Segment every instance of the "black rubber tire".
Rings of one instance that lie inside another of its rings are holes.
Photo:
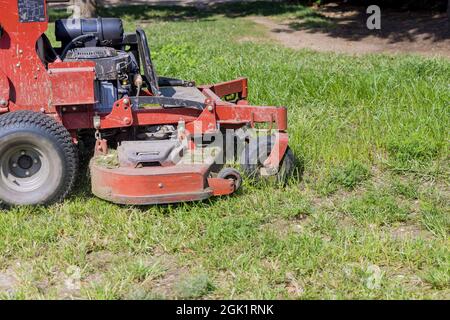
[[[235,191],[239,190],[242,184],[242,177],[240,173],[236,169],[227,167],[229,168],[223,168],[218,174],[218,178],[225,179],[230,179],[234,180],[235,186]]]
[[[62,201],[72,190],[76,180],[78,168],[78,152],[67,129],[52,118],[44,114],[28,111],[19,111],[0,116],[0,158],[18,146],[28,146],[32,152],[36,152],[39,159],[43,164],[37,169],[39,174],[44,168],[44,160],[46,171],[33,180],[36,185],[31,184],[30,188],[21,188],[21,184],[17,183],[18,187],[11,187],[11,182],[6,177],[14,175],[4,164],[0,166],[0,203],[7,206],[16,205],[49,205]],[[16,163],[12,164],[17,167]]]
[[[258,139],[256,140],[250,140],[246,145],[242,152],[239,160],[241,168],[245,175],[255,180],[260,180],[267,177],[262,177],[260,174],[260,170],[263,166],[264,161],[268,158],[272,149],[274,142],[274,137],[270,136],[261,136],[252,139]],[[292,151],[289,146],[282,160],[280,169],[276,176],[277,183],[286,183],[294,171],[296,164],[296,160]]]

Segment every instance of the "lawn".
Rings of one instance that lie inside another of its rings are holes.
[[[103,15],[121,15],[129,32],[139,24],[146,30],[159,74],[195,80],[199,83],[219,82],[242,76],[250,77],[250,103],[288,106],[290,145],[298,159],[301,176],[294,176],[286,187],[246,183],[236,196],[195,203],[140,208],[114,205],[92,197],[84,170],[72,196],[63,203],[50,207],[22,207],[0,212],[0,297],[19,299],[38,298],[141,299],[176,298],[233,299],[450,299],[450,191],[449,186],[450,60],[409,55],[390,56],[386,55],[350,56],[288,49],[270,40],[264,29],[245,17],[252,15],[274,17],[304,10],[302,6],[260,5],[255,10],[251,5],[225,6],[203,11],[181,7],[134,7],[104,10]]]

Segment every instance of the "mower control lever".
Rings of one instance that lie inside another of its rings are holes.
[[[151,57],[150,50],[145,32],[141,29],[137,29],[136,33],[138,42],[138,46],[139,54],[143,67],[146,81],[150,91],[151,91],[154,96],[160,96],[161,94],[159,90],[158,79]]]

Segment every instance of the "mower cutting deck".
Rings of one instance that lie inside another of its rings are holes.
[[[228,177],[209,177],[212,166],[216,163],[217,157],[210,154],[220,155],[220,150],[208,150],[205,156],[205,149],[191,150],[175,163],[170,162],[171,154],[167,153],[162,160],[165,165],[144,166],[140,165],[145,157],[154,157],[154,152],[140,142],[135,146],[130,146],[136,150],[144,150],[145,156],[138,155],[139,159],[135,155],[143,151],[136,152],[119,148],[119,154],[97,155],[91,162],[92,187],[93,193],[99,197],[115,203],[124,204],[147,205],[152,204],[171,203],[187,201],[203,200],[213,196],[228,195],[234,192],[240,184],[240,174],[235,170],[233,176],[228,173]],[[162,150],[160,141],[157,141],[153,150]],[[178,153],[179,147],[169,153]],[[133,153],[133,160],[126,155]],[[111,166],[111,160],[115,164]],[[153,164],[155,159],[151,159]],[[124,143],[121,147],[128,144]],[[127,143],[132,145],[136,143]]]
[[[78,145],[88,146],[91,140],[95,141],[94,155],[90,163],[93,193],[99,197],[116,203],[141,205],[201,200],[214,196],[233,194],[240,186],[242,178],[238,170],[226,166],[224,159],[238,158],[243,173],[257,178],[273,176],[280,180],[285,178],[293,167],[294,158],[288,146],[287,123],[287,111],[284,107],[250,106],[247,101],[248,90],[247,79],[243,78],[218,84],[197,86],[193,81],[158,76],[152,60],[146,34],[140,28],[133,33],[124,33],[121,19],[111,18],[58,20],[55,24],[56,39],[61,43],[61,48],[54,48],[45,35],[48,25],[48,19],[45,0],[0,0],[0,21],[2,29],[0,40],[0,201],[8,205],[37,204],[48,204],[60,201],[70,193],[77,175],[78,163]],[[249,133],[259,125],[266,124],[265,135]],[[241,146],[229,145],[230,138]]]

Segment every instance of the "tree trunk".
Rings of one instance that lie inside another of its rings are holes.
[[[82,18],[91,18],[96,16],[96,0],[75,0],[75,5],[80,7],[80,14]]]

